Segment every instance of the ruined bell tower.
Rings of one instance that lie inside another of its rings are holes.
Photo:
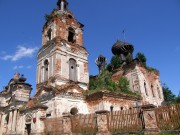
[[[88,63],[88,54],[84,46],[83,39],[83,27],[84,25],[77,21],[71,11],[68,10],[68,2],[65,0],[58,0],[57,5],[57,9],[54,9],[50,15],[46,15],[46,22],[44,25],[42,33],[42,46],[37,55],[37,61],[38,59],[37,68],[37,86],[44,83],[49,82],[54,86],[59,86],[67,84],[70,82],[73,82],[77,84],[86,91],[89,82]]]

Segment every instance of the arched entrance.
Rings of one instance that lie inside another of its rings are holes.
[[[72,81],[76,82],[77,80],[77,66],[75,65],[77,65],[75,60],[74,59],[70,59],[69,62],[69,79]]]
[[[31,133],[31,127],[32,115],[31,114],[27,114],[25,117],[26,124],[25,122],[26,126],[26,131],[27,135],[30,135]]]

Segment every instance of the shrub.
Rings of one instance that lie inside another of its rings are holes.
[[[146,57],[143,53],[139,52],[136,54],[136,59],[138,59],[143,65],[144,66],[146,67],[146,63],[147,61]]]
[[[125,92],[130,91],[129,84],[129,82],[127,78],[125,77],[121,77],[119,80],[118,85],[122,92]]]
[[[46,22],[47,22],[51,20],[52,19],[51,15],[47,14],[45,14],[45,17],[44,15]]]

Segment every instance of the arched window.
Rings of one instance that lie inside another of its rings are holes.
[[[72,81],[76,82],[77,80],[77,66],[75,65],[77,65],[75,60],[74,59],[70,59],[69,62],[69,79]]]
[[[155,95],[153,85],[151,85],[151,89],[153,97],[155,97]]]
[[[27,134],[30,135],[31,131],[31,128],[32,116],[31,114],[27,114],[25,117],[26,127]]]
[[[75,41],[75,32],[73,28],[69,28],[68,31],[68,40],[69,42],[74,43]]]
[[[160,100],[161,98],[161,93],[159,87],[157,85],[157,89]]]
[[[50,28],[47,32],[48,39],[49,41],[52,40],[52,30]]]
[[[121,107],[121,111],[122,110],[125,108]]]
[[[144,83],[144,87],[146,95],[147,96],[148,96],[147,87],[145,81]]]
[[[110,106],[110,111],[113,112],[114,107],[112,106]]]
[[[6,115],[5,120],[5,124],[7,124],[8,126],[9,120],[9,115],[10,114]]]
[[[44,61],[44,81],[47,81],[48,79],[48,75],[49,67],[49,63],[47,59]]]

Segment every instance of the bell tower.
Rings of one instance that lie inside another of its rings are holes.
[[[46,16],[46,22],[44,25],[42,33],[42,46],[37,55],[37,61],[38,59],[37,68],[37,86],[44,83],[48,82],[55,87],[56,85],[60,86],[65,84],[69,84],[69,82],[73,82],[77,84],[85,90],[87,90],[89,81],[88,64],[88,54],[84,46],[83,39],[83,29],[84,25],[77,21],[71,11],[68,10],[68,2],[65,0],[58,0],[57,5],[57,9],[54,9],[51,14]]]

